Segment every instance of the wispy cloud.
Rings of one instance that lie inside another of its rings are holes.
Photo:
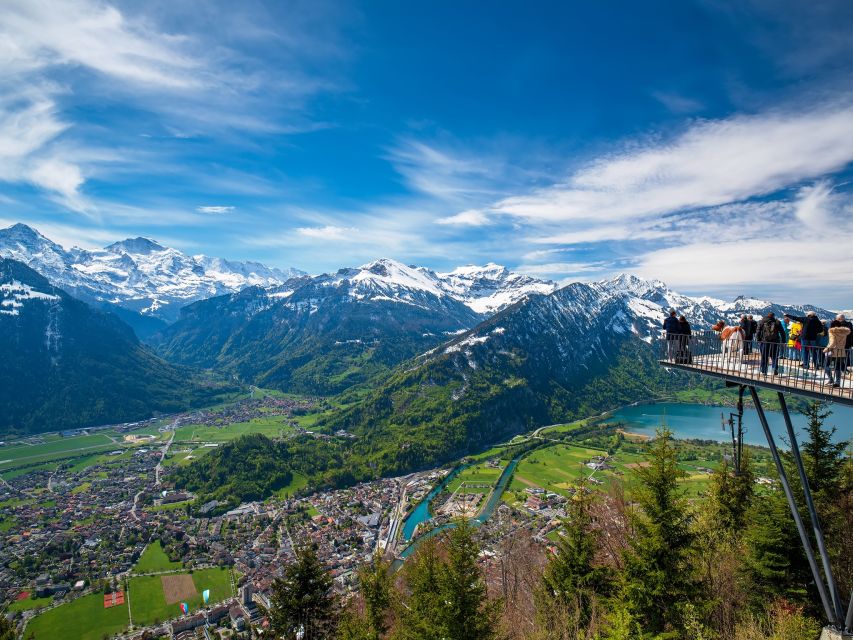
[[[475,226],[483,226],[493,223],[483,210],[470,209],[448,217],[440,218],[435,221],[439,224],[446,225]]]
[[[319,227],[300,227],[296,229],[296,233],[302,237],[321,240],[330,240],[334,241],[349,240],[354,240],[359,233],[358,229],[350,227],[342,227],[330,225]]]
[[[769,194],[796,183],[842,169],[853,159],[853,106],[843,104],[826,108],[734,117],[722,120],[696,122],[677,138],[637,144],[620,153],[597,160],[568,177],[565,182],[525,195],[509,197],[494,203],[492,210],[518,218],[551,222],[606,221],[644,218],[684,210],[713,206]]]
[[[203,206],[196,207],[196,211],[206,214],[225,214],[233,212],[236,208],[234,206],[216,205],[207,205]]]

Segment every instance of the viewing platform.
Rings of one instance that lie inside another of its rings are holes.
[[[751,342],[731,338],[724,342],[716,331],[702,331],[689,336],[661,337],[659,341],[659,363],[665,367],[713,376],[737,384],[767,388],[779,392],[789,392],[821,400],[853,406],[853,364],[851,350],[845,350],[843,356],[834,358],[823,353],[824,347],[802,347],[796,350],[786,344]],[[803,367],[804,358],[803,349],[808,350],[809,369]],[[832,381],[827,372],[828,360]],[[766,362],[766,367],[762,369],[762,357]],[[778,364],[773,360],[778,356]]]

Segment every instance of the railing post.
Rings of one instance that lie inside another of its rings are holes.
[[[750,392],[760,421],[763,429],[784,491],[811,569],[827,618],[832,625],[837,627],[839,622],[836,617],[826,592],[826,588],[815,559],[812,547],[796,504],[788,479],[772,434],[757,391],[754,386],[749,386]]]
[[[825,544],[823,533],[814,503],[791,419],[783,392],[778,392],[778,397],[786,426],[791,445],[792,452],[797,468],[815,536],[830,594],[836,612],[837,620],[841,620],[844,614],[840,597],[834,578]]]

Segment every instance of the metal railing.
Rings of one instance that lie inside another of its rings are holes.
[[[660,362],[665,365],[670,364],[678,368],[691,369],[726,378],[778,387],[786,387],[795,392],[799,391],[810,395],[817,394],[834,397],[848,401],[853,399],[853,349],[835,350],[831,353],[825,353],[826,346],[799,345],[792,347],[786,343],[774,343],[744,340],[738,332],[724,341],[718,331],[700,331],[688,336],[662,334],[658,342]]]

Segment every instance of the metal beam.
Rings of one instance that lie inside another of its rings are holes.
[[[813,550],[801,517],[774,439],[769,427],[766,416],[755,386],[749,386],[754,405],[763,429],[784,491],[811,569],[827,618],[831,624],[837,627],[841,621],[837,619],[826,592],[826,588],[815,559]]]
[[[845,631],[848,633],[853,633],[853,590],[851,590],[851,594],[845,621]]]
[[[843,605],[835,581],[825,544],[822,530],[811,492],[794,430],[784,394],[779,391],[778,396],[791,445],[792,452],[797,468],[810,517],[829,590],[836,613],[836,620],[840,621],[844,615]]]

